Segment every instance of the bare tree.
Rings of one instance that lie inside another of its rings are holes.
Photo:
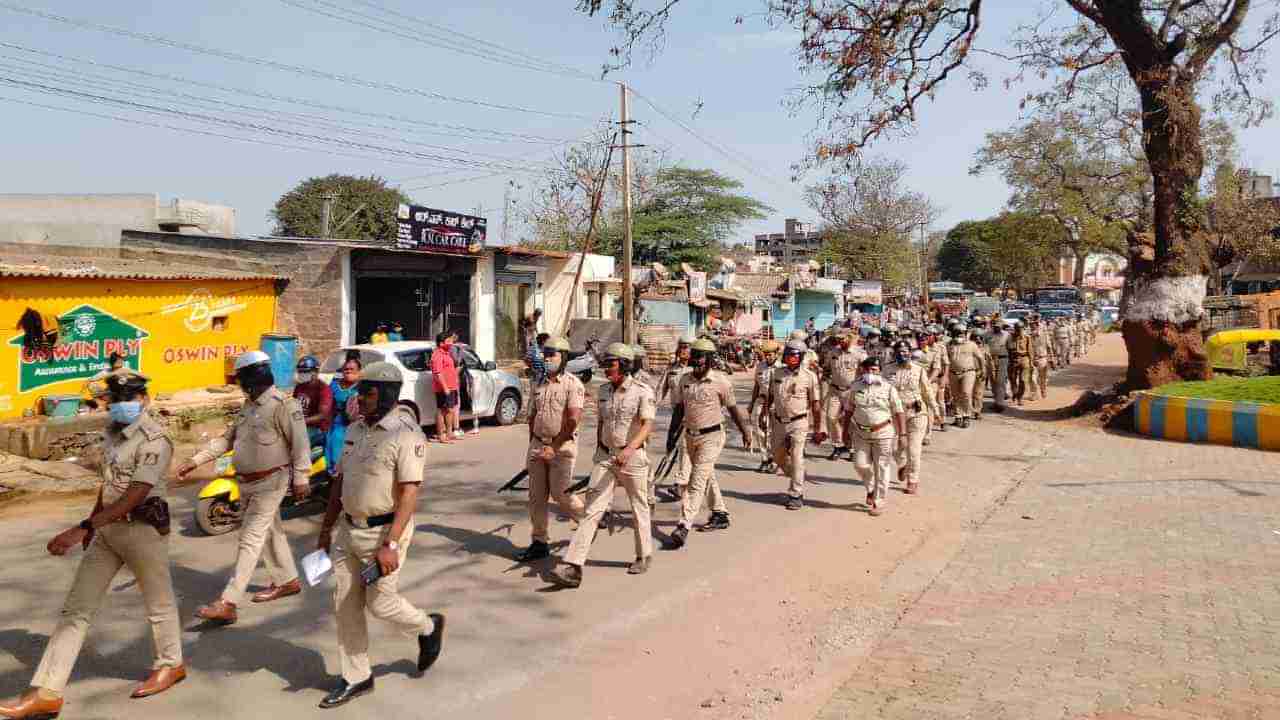
[[[1196,239],[1206,221],[1195,200],[1205,163],[1201,98],[1207,99],[1212,110],[1236,112],[1247,124],[1270,116],[1271,104],[1253,93],[1265,69],[1262,48],[1280,33],[1275,0],[1055,0],[1045,7],[1070,10],[1070,20],[1013,5],[993,12],[1027,14],[1014,39],[1013,52],[1003,54],[1023,76],[1054,78],[1050,89],[1023,98],[1034,107],[1055,109],[1077,101],[1082,86],[1095,72],[1121,72],[1136,93],[1143,156],[1151,176],[1151,224],[1148,243],[1137,243],[1130,253],[1128,298],[1123,328],[1129,355],[1127,386],[1140,389],[1179,378],[1202,378],[1210,375],[1199,332],[1208,267],[1203,244]],[[908,131],[937,90],[961,73],[982,82],[973,63],[984,13],[984,0],[767,0],[772,17],[801,29],[801,68],[818,78],[804,93],[819,112],[821,130],[813,148],[812,161],[825,162],[858,156],[872,140]],[[636,0],[612,0],[611,20],[625,35],[614,56],[625,64],[638,38],[659,37],[676,1],[667,0],[641,17]],[[580,7],[590,14],[604,10],[606,0],[582,0]],[[1272,8],[1245,28],[1251,9]]]

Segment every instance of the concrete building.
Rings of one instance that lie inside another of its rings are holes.
[[[815,259],[822,247],[824,239],[822,234],[812,229],[810,225],[793,218],[785,219],[785,228],[783,233],[762,234],[754,236],[756,256],[768,256],[784,266]]]
[[[120,233],[125,229],[161,232],[196,233],[231,236],[236,233],[236,211],[231,207],[177,198],[162,206],[157,194],[136,193],[132,194],[0,194],[0,244],[61,245],[79,247],[119,247]]]

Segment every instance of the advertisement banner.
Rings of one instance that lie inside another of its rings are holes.
[[[400,204],[398,210],[396,248],[466,255],[479,254],[485,247],[488,221],[484,218],[419,206]]]
[[[882,305],[882,282],[877,280],[856,280],[848,282],[845,293],[849,302],[856,304]]]

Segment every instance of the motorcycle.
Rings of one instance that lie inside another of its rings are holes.
[[[580,352],[570,351],[566,369],[567,373],[577,376],[584,385],[588,384],[591,380],[595,369],[599,367],[599,359],[597,351],[599,340],[598,336],[593,336],[585,343],[585,350]]]
[[[195,510],[196,525],[206,534],[213,536],[227,533],[238,527],[243,517],[244,507],[241,501],[241,494],[232,460],[232,454],[229,450],[215,462],[215,477],[200,490]],[[327,502],[330,478],[327,467],[323,447],[317,446],[310,449],[311,464],[310,479],[311,495],[300,503],[318,500]],[[293,507],[300,504],[290,492],[282,502],[281,508]]]

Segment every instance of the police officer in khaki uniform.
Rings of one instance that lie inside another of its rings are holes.
[[[671,398],[683,376],[690,371],[691,348],[694,338],[687,334],[679,338],[673,362],[664,374],[662,381],[656,391],[655,400],[659,405]],[[682,499],[689,482],[691,467],[685,448],[678,448],[675,466],[671,472],[673,489],[673,495],[678,499]]]
[[[930,362],[927,367],[931,379],[935,387],[935,397],[939,407],[938,430],[945,432],[947,428],[946,423],[947,405],[950,383],[950,362],[946,341],[941,328],[937,325],[933,325],[930,332],[932,339],[930,346],[931,353]]]
[[[86,549],[57,623],[28,690],[19,697],[0,703],[0,718],[55,718],[63,707],[62,695],[91,623],[120,568],[127,567],[138,581],[151,630],[154,658],[151,675],[134,689],[131,697],[142,698],[162,692],[186,678],[181,642],[181,629],[169,570],[169,524],[165,477],[174,447],[163,426],[148,413],[147,378],[129,370],[119,370],[105,377],[111,423],[104,433],[103,481],[96,504],[87,519],[54,537],[47,545],[48,552],[61,557],[78,544]]]
[[[861,376],[843,397],[843,414],[855,441],[855,467],[867,489],[866,503],[872,516],[879,516],[883,512],[887,499],[888,486],[893,475],[895,451],[899,445],[908,442],[903,405],[895,385],[881,378],[879,360],[873,356],[865,359],[861,364]]]
[[[789,478],[787,509],[798,510],[802,508],[805,477],[805,458],[804,451],[810,426],[821,428],[819,379],[807,368],[802,367],[802,361],[807,349],[801,341],[789,340],[783,351],[783,368],[772,373],[767,404],[772,414],[771,451],[777,464]],[[822,443],[826,434],[819,429],[815,436],[815,442]]]
[[[711,340],[704,338],[693,343],[691,357],[692,371],[684,375],[673,398],[672,436],[668,438],[668,448],[674,447],[682,435],[692,468],[689,487],[683,498],[681,518],[670,539],[671,548],[678,549],[685,544],[689,531],[700,511],[704,496],[708,499],[711,515],[703,530],[727,529],[730,523],[729,516],[715,473],[715,464],[726,442],[721,409],[728,409],[743,438],[744,446],[750,450],[749,419],[736,403],[732,383],[725,374],[711,368],[717,347]]]
[[[761,360],[757,364],[754,373],[754,381],[748,409],[748,414],[759,433],[754,435],[758,442],[759,449],[765,455],[757,472],[773,472],[775,467],[769,452],[768,442],[770,410],[765,401],[768,395],[771,373],[777,368],[778,354],[781,347],[777,341],[770,339],[764,341],[760,347]],[[753,447],[758,444],[753,441]]]
[[[905,412],[905,443],[900,437],[897,458],[899,482],[905,482],[907,494],[914,494],[918,491],[919,477],[924,439],[932,418],[938,414],[933,388],[923,367],[912,361],[910,347],[900,341],[895,348],[895,363],[883,372],[883,378],[897,390]]]
[[[952,330],[952,340],[947,349],[950,362],[951,384],[951,393],[955,400],[956,427],[967,428],[972,414],[972,397],[978,363],[978,347],[965,337],[963,325],[953,325]]]
[[[975,381],[971,399],[971,407],[974,420],[981,420],[984,405],[985,391],[994,374],[994,360],[985,345],[983,333],[978,330],[970,330],[969,335],[970,339],[977,347],[978,370],[975,374]]]
[[[418,639],[418,672],[423,672],[434,663],[441,649],[445,620],[441,614],[427,614],[401,597],[397,583],[414,533],[414,514],[425,467],[426,439],[412,410],[398,404],[402,382],[401,372],[388,362],[375,362],[365,368],[356,390],[362,418],[347,431],[318,542],[320,549],[332,551],[335,582],[334,602],[342,680],[320,703],[321,709],[339,706],[375,689],[368,658],[368,633],[366,612]],[[339,527],[335,544],[332,537],[335,524]]]
[[[854,346],[852,332],[846,329],[839,329],[836,335],[836,351],[829,355],[824,367],[822,407],[826,421],[825,426],[833,447],[829,460],[835,460],[843,453],[849,452],[851,444],[850,439],[845,436],[840,408],[841,404],[840,396],[849,389],[857,377],[860,363],[867,355],[861,348]]]
[[[645,448],[656,414],[656,405],[652,391],[636,381],[627,373],[635,355],[630,346],[615,342],[607,347],[603,362],[604,375],[607,381],[599,390],[597,441],[607,452],[600,482],[592,489],[596,494],[587,507],[585,519],[579,524],[564,558],[565,565],[552,571],[549,578],[555,583],[568,588],[580,587],[583,575],[582,570],[602,517],[610,507],[617,486],[621,485],[626,491],[635,522],[635,560],[628,569],[629,575],[646,573],[651,564],[652,546],[649,504],[647,500],[649,461]]]
[[[993,323],[993,331],[988,341],[988,348],[994,360],[995,366],[991,384],[994,401],[993,409],[998,413],[1002,412],[1005,408],[1009,377],[1009,360],[1010,326],[1005,322]]]
[[[1034,400],[1037,390],[1041,400],[1047,398],[1047,385],[1050,366],[1053,355],[1051,336],[1046,327],[1042,325],[1038,316],[1032,316],[1031,325],[1031,334],[1033,363],[1031,393]]]
[[[1019,406],[1023,405],[1027,386],[1029,382],[1028,375],[1032,367],[1032,346],[1030,337],[1023,331],[1023,324],[1015,324],[1009,346],[1010,364],[1010,377],[1013,399]]]
[[[576,520],[581,521],[585,514],[585,505],[580,497],[565,492],[571,484],[577,451],[578,429],[585,404],[585,388],[578,378],[564,371],[570,348],[568,341],[562,337],[548,339],[541,349],[548,370],[547,380],[532,403],[529,418],[529,444],[527,458],[527,468],[529,476],[529,513],[532,529],[531,544],[514,558],[520,562],[536,561],[550,556],[548,530],[549,498],[554,498],[557,504]]]
[[[212,461],[231,449],[245,507],[243,514],[234,573],[219,599],[197,609],[196,617],[229,625],[237,620],[237,606],[242,603],[249,583],[265,547],[267,568],[271,578],[271,586],[253,596],[253,602],[267,602],[302,592],[296,565],[279,517],[279,507],[291,484],[295,497],[301,499],[309,495],[310,445],[303,412],[297,402],[274,387],[269,357],[261,351],[250,351],[241,355],[236,361],[236,378],[248,397],[236,419],[223,436],[216,438],[178,469],[179,476],[185,476],[200,465]]]

